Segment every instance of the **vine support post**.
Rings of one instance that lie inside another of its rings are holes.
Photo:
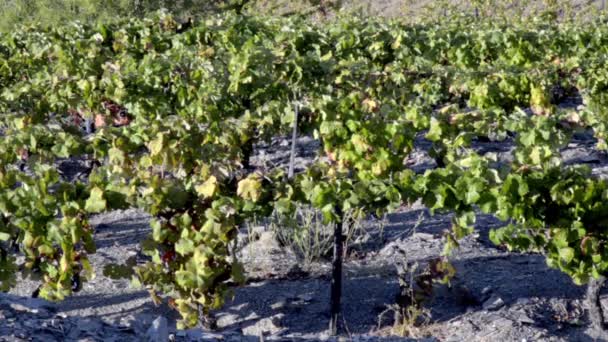
[[[297,128],[299,112],[299,104],[296,97],[296,101],[294,104],[294,119],[292,135],[290,158],[288,174],[288,179],[292,179],[294,175],[296,147],[297,139],[297,135],[298,133]]]
[[[334,239],[333,250],[332,271],[330,301],[330,315],[329,330],[330,334],[334,336],[338,334],[338,326],[341,313],[342,276],[343,239],[343,230],[342,230],[344,214],[340,205],[336,205],[336,213],[338,217],[338,221],[335,225],[334,230]]]

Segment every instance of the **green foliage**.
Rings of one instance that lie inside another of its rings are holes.
[[[352,211],[378,215],[419,199],[433,211],[454,212],[453,229],[446,236],[446,254],[474,229],[476,209],[493,214],[510,224],[492,233],[492,240],[511,249],[545,251],[549,265],[559,268],[581,283],[608,270],[604,252],[607,182],[591,177],[589,169],[562,165],[560,152],[577,129],[592,128],[601,148],[606,146],[605,93],[608,86],[604,51],[608,29],[602,20],[584,25],[568,23],[513,25],[463,18],[446,24],[406,25],[400,22],[344,18],[320,27],[300,17],[280,18],[250,17],[230,13],[205,18],[188,29],[162,11],[153,17],[90,25],[78,23],[54,27],[25,27],[0,36],[0,286],[4,289],[14,285],[16,268],[42,281],[40,296],[58,301],[71,293],[74,279],[93,277],[87,255],[96,252],[88,215],[133,206],[150,213],[152,233],[141,243],[149,263],[108,266],[104,273],[110,276],[134,276],[134,282],[147,286],[154,298],[165,294],[183,317],[180,327],[196,325],[201,315],[221,306],[229,289],[243,280],[242,268],[230,251],[239,225],[254,217],[267,217],[275,211],[292,218],[298,207],[315,207],[327,223],[340,223],[341,213]],[[294,101],[301,103],[297,131],[315,136],[322,143],[317,157],[308,168],[289,180],[281,167],[250,165],[251,147],[292,132]],[[432,143],[438,167],[417,175],[404,164],[421,135]],[[502,140],[514,135],[513,163],[501,164],[492,154],[481,154],[470,146],[479,136]],[[583,95],[587,107],[580,114],[557,108],[550,90],[557,86]],[[86,159],[92,167],[86,179],[69,179],[58,172],[58,163],[66,159]],[[85,132],[74,122],[85,118],[105,121],[94,133]],[[130,117],[128,124],[107,125],[119,119],[110,109],[115,106]],[[18,265],[13,254],[13,241],[26,258]]]

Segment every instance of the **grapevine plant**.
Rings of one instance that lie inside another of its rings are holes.
[[[155,17],[92,25],[77,22],[55,27],[26,26],[0,36],[0,288],[7,291],[17,282],[17,270],[40,280],[39,297],[61,301],[94,275],[87,256],[95,252],[94,230],[89,223],[90,214],[136,207],[150,214],[151,233],[140,245],[148,259],[134,268],[133,280],[148,288],[155,301],[165,296],[182,315],[181,327],[192,327],[222,305],[229,291],[244,280],[243,269],[231,249],[240,225],[250,218],[292,212],[299,204],[315,206],[336,227],[331,329],[335,331],[338,322],[343,212],[354,210],[375,216],[420,199],[433,211],[454,212],[453,228],[446,236],[445,262],[460,238],[472,232],[478,211],[495,215],[507,224],[491,233],[491,240],[512,249],[545,252],[548,264],[568,273],[578,285],[604,276],[608,270],[605,242],[607,181],[593,177],[588,167],[564,165],[560,153],[577,131],[591,130],[600,149],[606,149],[606,52],[608,28],[602,18],[586,25],[537,21],[512,25],[465,17],[445,23],[407,25],[399,22],[343,17],[319,26],[301,17],[266,18],[227,13],[183,24],[161,11]],[[291,177],[282,166],[262,166],[252,162],[256,147],[294,131],[320,140],[318,155],[307,168]],[[405,163],[420,139],[428,142],[437,167],[416,174]],[[480,149],[479,141],[507,141],[513,144],[510,163]],[[571,96],[583,99],[582,110],[558,105]],[[70,170],[76,161],[83,169],[76,174]]]

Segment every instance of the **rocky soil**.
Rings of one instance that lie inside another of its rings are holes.
[[[237,289],[223,309],[214,313],[218,324],[217,331],[206,331],[202,328],[180,331],[175,330],[176,314],[165,304],[155,306],[144,289],[131,288],[128,280],[114,280],[103,275],[104,266],[139,261],[138,244],[150,231],[146,214],[133,210],[111,212],[93,217],[98,251],[91,260],[98,273],[93,281],[85,283],[82,291],[60,303],[52,303],[29,297],[38,285],[31,279],[22,280],[10,293],[0,295],[0,341],[250,341],[307,341],[328,340],[379,341],[604,341],[590,330],[582,301],[585,289],[574,285],[566,275],[547,267],[543,255],[510,253],[492,245],[487,232],[503,223],[488,215],[478,215],[477,233],[465,239],[450,260],[456,268],[456,276],[450,286],[436,284],[420,318],[420,324],[405,326],[408,337],[396,337],[392,325],[394,313],[390,309],[399,294],[399,269],[417,264],[424,265],[440,254],[444,243],[441,233],[450,228],[450,215],[431,215],[422,205],[414,204],[389,215],[383,220],[364,220],[351,246],[344,272],[345,276],[343,293],[344,333],[339,339],[327,336],[330,264],[325,258],[304,267],[296,251],[280,243],[267,224],[243,227],[239,239],[239,257],[246,267],[249,279],[246,285]],[[581,134],[561,153],[567,163],[591,165],[598,177],[608,176],[608,156],[594,149],[593,139],[588,134]],[[254,162],[259,166],[285,166],[289,159],[289,143],[277,139],[269,146],[258,146]],[[409,164],[418,173],[435,166],[428,154],[428,143],[421,136]],[[296,171],[303,169],[312,159],[319,144],[312,138],[299,138]],[[475,143],[477,151],[497,153],[501,161],[508,162],[513,143],[507,141],[499,143]]]

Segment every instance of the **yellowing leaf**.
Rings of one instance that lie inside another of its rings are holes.
[[[553,107],[550,102],[550,96],[545,88],[541,86],[532,86],[530,94],[530,104],[532,112],[538,115],[549,115],[553,113]]]
[[[558,252],[561,259],[567,263],[569,263],[574,257],[575,253],[573,248],[567,247],[563,247],[565,248],[560,248]]]
[[[195,187],[195,191],[196,191],[198,195],[202,196],[204,198],[209,198],[213,196],[217,190],[218,186],[216,177],[214,176],[210,176],[204,183],[199,185]]]
[[[572,111],[568,113],[567,120],[570,123],[576,124],[580,124],[582,120],[581,119],[580,115],[575,111]]]
[[[378,108],[378,103],[375,101],[371,99],[364,99],[362,103],[366,111],[371,112],[375,112]]]
[[[150,151],[151,156],[155,156],[161,153],[162,150],[164,145],[164,135],[163,135],[159,133],[155,139],[149,142],[148,147]]]
[[[365,138],[359,134],[355,134],[351,136],[351,141],[354,147],[357,152],[362,154],[371,151],[372,147],[367,143]]]
[[[237,191],[237,195],[241,197],[246,200],[249,200],[255,202],[259,200],[261,196],[261,192],[262,184],[258,176],[254,175],[242,180],[238,184]]]
[[[11,235],[7,233],[3,232],[0,232],[0,241],[8,241],[11,237]]]
[[[542,161],[542,157],[541,150],[540,148],[536,146],[537,147],[533,147],[529,154],[531,162],[534,164],[532,165],[539,165]]]

